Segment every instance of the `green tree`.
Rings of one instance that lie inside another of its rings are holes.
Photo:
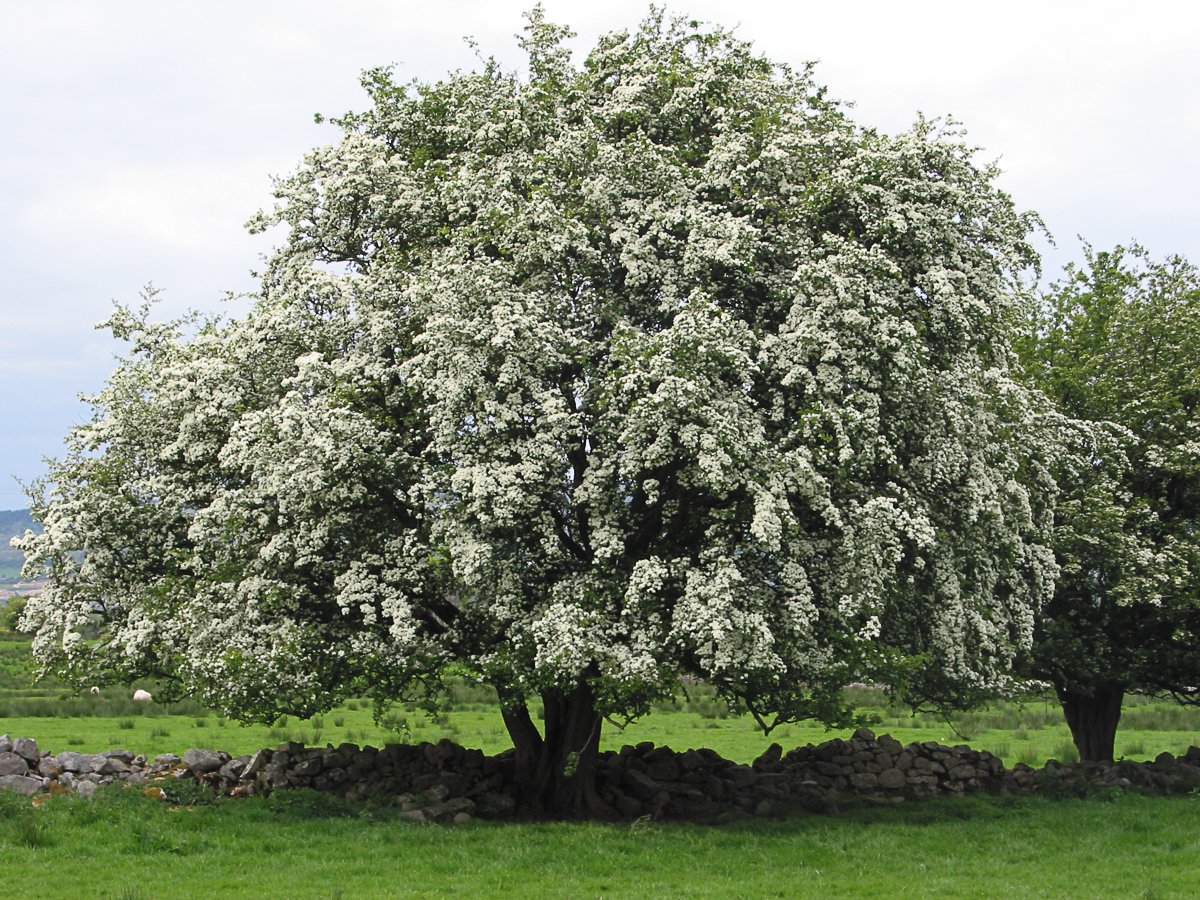
[[[1053,683],[1083,761],[1112,760],[1123,696],[1131,690],[1171,695],[1185,702],[1200,703],[1200,410],[1200,279],[1195,268],[1181,257],[1154,262],[1141,247],[1096,252],[1086,246],[1084,266],[1071,266],[1045,296],[1020,351],[1027,370],[1063,413],[1077,421],[1058,475],[1062,492],[1056,515],[1055,548],[1062,569],[1054,595],[1039,621],[1034,650],[1035,674]]]
[[[28,601],[27,595],[11,595],[0,609],[0,630],[16,633],[20,633],[19,622]]]
[[[688,675],[707,679],[769,726],[806,717],[848,722],[838,689],[853,679],[887,680],[907,699],[959,704],[1011,687],[1010,666],[1032,637],[1033,612],[1052,586],[1048,473],[1033,442],[1033,394],[1010,378],[1011,339],[1030,250],[1027,224],[955,135],[924,121],[895,138],[856,127],[810,77],[770,63],[728,34],[654,14],[638,30],[607,35],[577,68],[562,43],[568,33],[533,11],[526,32],[527,78],[488,65],[434,84],[399,84],[384,70],[364,77],[374,107],[340,119],[341,141],[310,153],[262,221],[289,225],[288,241],[271,260],[255,310],[244,321],[151,325],[145,312],[118,310],[110,324],[132,347],[33,506],[46,531],[25,543],[51,581],[26,612],[44,663],[88,683],[153,674],[236,717],[263,719],[322,711],[348,694],[371,693],[382,703],[436,689],[448,667],[495,686],[514,745],[522,800],[532,813],[604,813],[593,787],[602,717],[639,715]],[[103,637],[84,642],[81,627],[99,615]]]

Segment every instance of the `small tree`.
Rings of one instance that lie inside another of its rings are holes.
[[[1053,682],[1082,761],[1111,761],[1123,697],[1128,690],[1170,694],[1185,702],[1200,703],[1200,412],[1200,280],[1194,267],[1178,257],[1156,263],[1139,247],[1097,253],[1085,246],[1085,266],[1069,266],[1065,277],[1045,295],[1022,353],[1028,371],[1065,414],[1079,422],[1072,451],[1064,456],[1059,478],[1063,492],[1056,515],[1055,545],[1062,571],[1053,598],[1039,621],[1034,651],[1035,674]]]
[[[728,34],[653,15],[636,32],[607,35],[577,69],[561,43],[568,33],[532,12],[526,33],[527,78],[490,64],[435,84],[398,84],[383,70],[364,77],[374,108],[341,118],[342,141],[311,153],[295,175],[279,184],[275,221],[291,227],[247,319],[152,325],[144,312],[116,311],[110,326],[133,346],[33,505],[46,532],[25,542],[52,580],[27,613],[42,661],[81,680],[158,675],[230,715],[261,720],[320,711],[356,692],[387,701],[435,691],[449,667],[496,687],[527,810],[560,815],[602,813],[592,777],[603,716],[637,716],[691,675],[711,680],[728,701],[745,703],[765,726],[807,717],[848,722],[838,689],[853,679],[885,680],[907,699],[959,704],[1007,688],[1013,658],[1031,639],[1034,608],[1051,588],[1047,473],[1031,449],[1029,394],[1009,377],[1011,337],[1028,225],[955,137],[925,122],[895,139],[855,127],[805,72],[774,66]],[[82,623],[102,617],[102,640],[81,640]],[[546,720],[539,730],[529,705],[540,699]]]
[[[20,633],[19,623],[28,600],[27,595],[21,595],[13,594],[8,597],[3,606],[0,606],[0,631],[8,631],[14,633]]]

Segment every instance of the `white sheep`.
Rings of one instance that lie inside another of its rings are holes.
[[[151,693],[142,689],[137,689],[132,696],[133,701],[138,702],[148,702],[153,699]]]
[[[94,685],[89,688],[89,693],[94,696],[98,696],[101,693],[99,687]]]

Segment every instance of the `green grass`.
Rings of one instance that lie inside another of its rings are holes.
[[[60,796],[35,809],[22,798],[0,797],[0,865],[7,895],[49,897],[290,897],[782,897],[897,896],[919,897],[1191,897],[1196,892],[1200,858],[1200,800],[1121,796],[1113,801],[973,798],[851,810],[836,816],[797,815],[784,821],[756,821],[715,828],[665,823],[424,826],[398,821],[386,811],[362,811],[311,792],[279,792],[273,797],[178,808],[146,799],[133,789],[102,789],[92,802]]]
[[[431,741],[448,737],[460,744],[494,754],[511,746],[489,689],[460,680],[454,684],[445,710],[434,720],[415,708],[396,705],[377,726],[369,701],[353,700],[309,721],[284,716],[272,726],[241,725],[189,701],[171,706],[133,703],[130,688],[108,688],[99,696],[72,694],[54,680],[32,685],[28,640],[0,638],[0,732],[35,738],[45,749],[91,752],[119,747],[153,756],[165,752],[180,754],[192,747],[222,749],[236,755],[293,739],[311,745],[350,743],[380,747],[390,743]],[[998,754],[1009,768],[1019,762],[1040,767],[1049,757],[1070,762],[1075,753],[1058,704],[1048,697],[961,715],[950,721],[888,707],[881,692],[861,687],[848,693],[857,708],[880,719],[874,728],[903,742],[922,741],[969,745]],[[705,685],[694,685],[687,696],[660,705],[652,714],[620,730],[606,723],[601,740],[606,750],[646,741],[679,749],[708,747],[736,761],[750,761],[775,740],[787,748],[849,735],[813,723],[785,725],[765,737],[748,716],[729,713]],[[1149,760],[1165,750],[1179,755],[1192,745],[1200,745],[1200,710],[1140,696],[1129,696],[1116,742],[1117,756]]]
[[[0,868],[6,893],[12,896],[142,898],[196,897],[820,897],[896,895],[919,897],[1195,897],[1200,879],[1200,797],[1160,798],[1125,795],[1089,801],[977,797],[929,801],[711,828],[669,823],[527,825],[478,823],[458,828],[419,826],[394,818],[395,809],[355,807],[309,791],[280,791],[271,797],[173,806],[146,799],[137,789],[102,789],[94,801],[55,796],[36,809],[27,798],[0,792]],[[286,741],[372,744],[450,738],[493,753],[510,746],[488,692],[465,682],[455,684],[449,707],[435,720],[398,705],[376,726],[369,703],[354,699],[312,721],[283,717],[273,726],[241,726],[193,703],[172,707],[132,704],[129,690],[110,689],[99,697],[70,695],[55,681],[30,686],[27,641],[0,639],[0,732],[36,738],[44,749],[92,751],[120,746],[150,755],[202,746],[240,753]],[[997,707],[946,721],[887,708],[878,692],[862,689],[851,693],[855,704],[883,720],[875,727],[900,739],[964,743],[999,753],[1009,765],[1069,755],[1073,748],[1057,707],[1049,700]],[[678,748],[709,746],[730,758],[748,762],[775,739],[789,747],[830,738],[820,726],[788,725],[765,738],[745,716],[730,714],[701,686],[622,731],[606,726],[605,747],[648,740]],[[1200,711],[1131,696],[1117,742],[1118,752],[1138,759],[1200,743]]]

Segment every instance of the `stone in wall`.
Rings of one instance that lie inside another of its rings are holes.
[[[817,807],[846,798],[865,798],[878,802],[974,792],[1084,792],[1096,786],[1180,793],[1200,788],[1200,748],[1194,747],[1180,758],[1164,753],[1151,763],[1125,761],[1104,765],[1064,765],[1052,762],[1038,770],[1019,764],[1009,771],[995,755],[963,745],[950,747],[931,742],[902,744],[862,728],[849,739],[835,739],[786,751],[774,743],[749,765],[735,763],[708,749],[681,751],[645,743],[599,754],[596,791],[615,816],[630,820],[645,816],[716,822],[747,816],[775,816],[799,807]],[[163,754],[150,761],[125,749],[95,754],[43,752],[32,740],[0,736],[0,788],[27,794],[68,791],[88,795],[105,783],[126,783],[165,796],[155,785],[168,779],[194,779],[235,797],[301,787],[333,794],[350,801],[397,805],[413,821],[464,822],[473,817],[507,818],[517,811],[512,750],[490,758],[445,739],[434,744],[308,748],[294,741],[238,758],[214,749],[191,749],[182,756]]]

